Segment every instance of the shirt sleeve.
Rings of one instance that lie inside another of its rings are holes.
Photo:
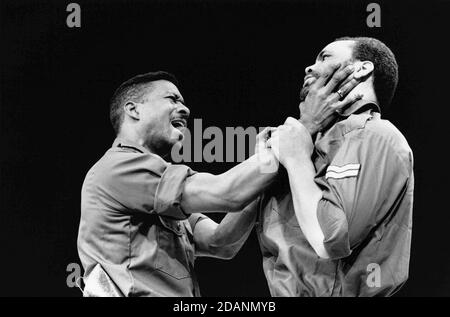
[[[210,218],[205,215],[200,213],[194,213],[189,216],[188,220],[193,233],[194,233],[195,229],[196,224],[202,220]]]
[[[117,152],[111,162],[111,164],[101,174],[101,185],[103,185],[105,195],[112,200],[116,202],[128,212],[135,213],[155,213],[161,216],[170,217],[176,219],[187,219],[187,215],[183,211],[180,205],[180,202],[186,178],[194,174],[190,168],[184,165],[173,165],[154,155],[146,153]]]
[[[316,176],[316,182],[323,191],[323,195],[318,204],[317,215],[319,223],[324,234],[324,246],[331,258],[336,259],[348,256],[370,233],[387,215],[407,188],[409,173],[408,163],[389,142],[388,138],[375,134],[367,134],[361,135],[361,131],[352,131],[346,135],[344,141],[327,169],[325,175]]]

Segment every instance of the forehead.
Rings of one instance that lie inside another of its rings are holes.
[[[333,54],[341,56],[343,58],[348,58],[348,59],[352,57],[353,49],[354,45],[354,41],[350,40],[339,40],[341,41],[336,41],[328,44],[328,45],[324,47],[322,51],[325,52],[325,51]]]
[[[146,94],[148,96],[158,96],[170,94],[175,94],[181,96],[181,95],[178,89],[172,82],[165,80],[158,80],[150,83],[147,89]]]

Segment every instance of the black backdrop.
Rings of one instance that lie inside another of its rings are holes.
[[[450,296],[450,256],[447,236],[450,212],[446,206],[446,170],[447,106],[448,38],[450,3],[445,1],[426,1],[414,4],[409,1],[377,1],[381,6],[381,28],[369,28],[366,23],[368,1],[98,1],[77,1],[81,7],[81,28],[67,28],[66,23],[66,6],[71,1],[0,1],[1,77],[1,174],[0,241],[1,295],[52,296],[80,296],[78,289],[66,287],[67,264],[79,261],[76,250],[81,184],[88,169],[112,143],[113,135],[108,119],[108,100],[114,89],[123,81],[136,74],[160,69],[172,72],[179,78],[181,91],[191,110],[191,118],[202,118],[204,126],[256,126],[279,125],[288,115],[297,116],[298,91],[307,65],[311,64],[322,47],[335,38],[346,35],[374,36],[384,41],[396,54],[400,69],[400,81],[393,107],[382,115],[393,122],[406,136],[414,152],[416,177],[413,236],[409,281],[397,296]],[[262,268],[261,257],[256,237],[253,233],[248,242],[232,261],[199,258],[196,267],[203,296],[269,296]],[[191,163],[193,169],[218,173],[232,167],[231,163]]]

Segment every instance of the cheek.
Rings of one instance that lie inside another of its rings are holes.
[[[159,126],[160,127],[168,124],[169,122],[169,117],[167,113],[163,111],[153,111],[149,110],[143,114],[143,120],[146,122],[151,124],[155,126]]]
[[[328,74],[333,71],[333,67],[332,67],[336,62],[330,59],[329,58],[326,62],[322,63],[320,70],[320,73],[321,75]]]
[[[154,114],[148,109],[142,109],[140,112],[140,119],[144,122],[152,122]]]

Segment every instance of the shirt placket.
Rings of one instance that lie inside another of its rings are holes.
[[[193,291],[194,297],[199,297],[200,295],[200,291],[197,278],[194,267],[194,260],[195,256],[194,251],[192,245],[194,242],[189,240],[185,228],[182,228],[182,224],[179,220],[177,223],[177,230],[182,234],[181,238],[183,242],[182,246],[187,257],[189,266],[189,270],[191,277],[191,278],[193,285]]]

